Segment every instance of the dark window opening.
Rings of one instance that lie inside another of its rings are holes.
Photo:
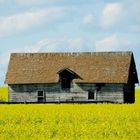
[[[45,102],[45,100],[44,91],[38,91],[38,99],[37,97],[38,101],[39,102]]]
[[[94,99],[95,95],[94,96],[95,92],[91,91],[89,91],[88,94],[88,99]]]
[[[68,78],[61,78],[61,85],[62,89],[67,89],[71,87],[71,80]]]
[[[42,91],[38,91],[38,96],[44,96],[44,92]]]

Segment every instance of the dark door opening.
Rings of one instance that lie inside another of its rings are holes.
[[[44,102],[44,98],[42,97],[38,97],[38,102]]]
[[[39,103],[44,102],[45,102],[45,96],[44,91],[38,91],[38,95],[37,98]]]

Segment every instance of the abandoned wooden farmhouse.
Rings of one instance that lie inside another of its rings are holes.
[[[87,101],[108,101],[122,103],[135,103],[135,84],[138,83],[138,79],[134,57],[132,52],[84,52],[82,53],[12,53],[10,59],[8,69],[5,80],[5,83],[8,84],[9,94],[9,102],[72,102]]]

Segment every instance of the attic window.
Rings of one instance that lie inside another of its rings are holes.
[[[61,85],[62,89],[67,89],[71,87],[71,82],[70,78],[61,78]]]
[[[67,68],[66,68],[64,69],[63,69],[58,72],[61,84],[61,88],[64,89],[70,89],[71,88],[71,84],[72,80],[77,78],[78,76],[76,73],[71,70]]]

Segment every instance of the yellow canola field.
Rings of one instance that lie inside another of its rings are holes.
[[[140,91],[137,90],[136,97],[136,104],[34,104],[8,105],[0,104],[0,140],[26,140],[24,139],[31,140],[89,140],[139,140],[140,138]]]
[[[0,102],[4,101],[4,102],[8,101],[8,88],[6,87],[0,87]]]

